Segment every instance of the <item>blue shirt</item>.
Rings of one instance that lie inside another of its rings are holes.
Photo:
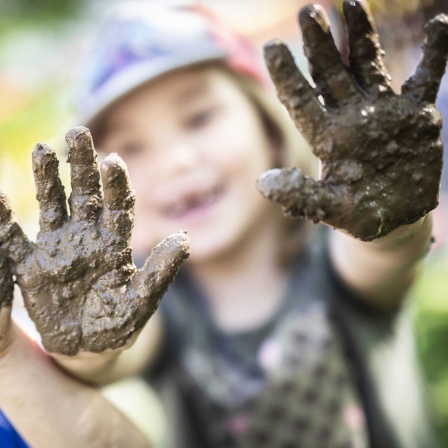
[[[29,448],[28,446],[7,419],[0,409],[0,447],[5,448]]]

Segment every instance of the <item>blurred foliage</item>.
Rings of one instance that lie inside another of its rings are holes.
[[[25,226],[31,234],[35,233],[34,226],[30,227],[27,221],[35,221],[34,215],[37,210],[37,205],[34,198],[34,190],[31,166],[31,153],[37,141],[51,143],[55,141],[55,135],[61,124],[59,120],[62,116],[58,99],[58,92],[46,90],[32,94],[29,98],[25,99],[18,109],[12,115],[0,117],[0,158],[1,162],[0,177],[0,188],[7,192],[13,202],[16,213],[25,221]]]
[[[0,104],[0,188],[8,194],[26,232],[32,237],[36,233],[37,213],[31,166],[31,153],[37,141],[48,143],[59,149],[63,140],[60,135],[62,128],[69,116],[67,93],[68,73],[70,69],[67,63],[61,64],[61,56],[74,51],[68,42],[77,34],[71,26],[82,19],[84,0],[0,0],[0,96],[2,100]]]
[[[76,17],[82,9],[83,4],[87,0],[0,0],[0,23],[4,24],[13,21],[16,22],[31,22],[36,25],[40,25],[45,26],[51,23],[55,23],[68,18]]]
[[[430,398],[436,413],[436,422],[442,438],[442,446],[448,446],[448,358],[447,354],[448,344],[448,249],[444,248],[436,255],[429,259],[413,290],[413,294],[416,304],[416,324],[418,347],[421,358],[425,376],[428,384]]]

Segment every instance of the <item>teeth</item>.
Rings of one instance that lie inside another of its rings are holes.
[[[167,214],[171,216],[176,217],[181,215],[196,207],[203,206],[207,205],[213,202],[217,196],[218,190],[215,188],[203,194],[184,199],[171,205],[167,210]]]

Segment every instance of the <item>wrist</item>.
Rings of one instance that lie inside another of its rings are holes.
[[[66,372],[80,380],[93,384],[97,384],[102,383],[101,379],[108,370],[110,370],[122,352],[122,350],[109,350],[99,353],[97,353],[82,351],[73,356],[69,356],[55,353],[48,353],[59,367]]]
[[[432,235],[432,217],[431,213],[429,213],[413,223],[401,226],[397,228],[385,236],[376,240],[367,243],[374,249],[390,251],[399,251],[403,249],[413,249],[420,252],[423,257],[429,250],[433,240]]]
[[[93,385],[104,385],[115,381],[114,374],[116,364],[121,354],[132,346],[140,333],[140,330],[130,337],[123,346],[116,349],[107,349],[101,352],[79,351],[76,355],[70,356],[57,353],[48,353],[59,367],[64,371],[77,379]]]
[[[432,224],[432,219],[429,214],[414,223],[399,227],[389,234],[376,240],[368,242],[360,241],[341,232],[334,232],[333,237],[330,241],[330,254],[336,270],[345,283],[355,291],[360,299],[383,310],[395,310],[402,302],[415,276],[419,264],[428,251],[431,242]]]

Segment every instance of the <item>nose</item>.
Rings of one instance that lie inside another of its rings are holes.
[[[166,175],[173,175],[183,173],[195,168],[199,165],[201,158],[200,150],[196,146],[189,143],[180,141],[164,146],[160,151],[158,155],[158,171],[162,172]]]

